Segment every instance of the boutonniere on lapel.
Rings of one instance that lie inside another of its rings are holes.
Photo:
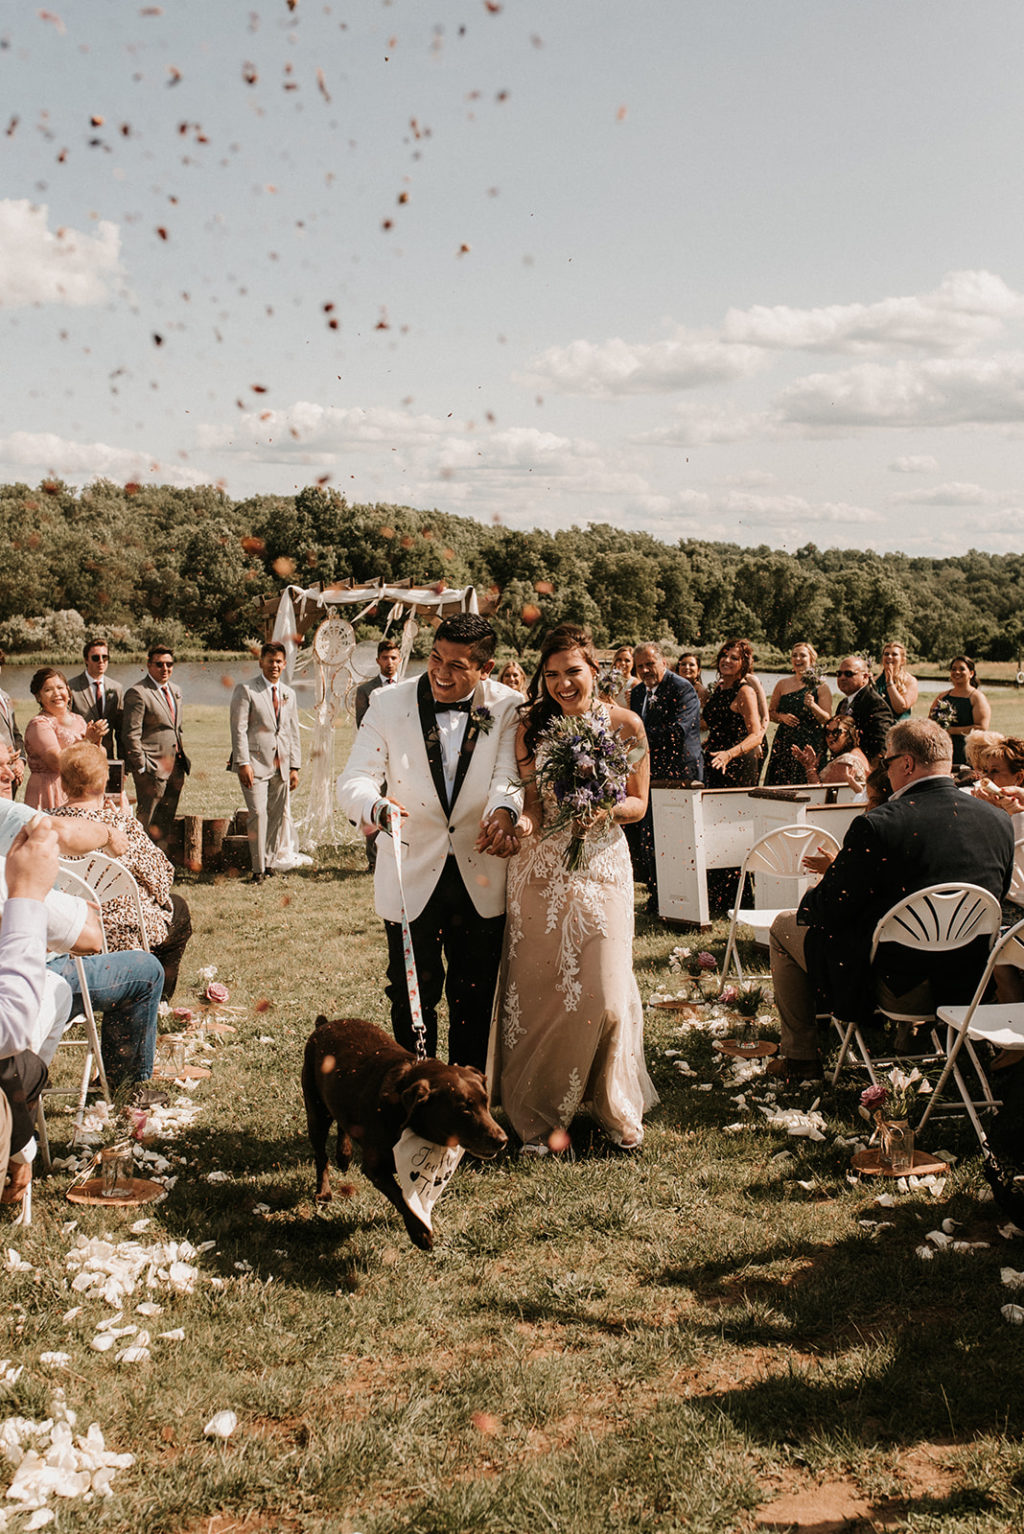
[[[470,722],[478,733],[485,735],[489,733],[495,723],[492,711],[485,705],[481,705],[472,709],[469,716]]]

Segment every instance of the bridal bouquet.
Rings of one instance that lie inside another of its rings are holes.
[[[585,870],[589,862],[585,833],[601,812],[610,812],[627,797],[627,781],[632,766],[644,757],[645,747],[628,748],[597,713],[574,716],[558,715],[549,722],[541,737],[543,744],[533,778],[540,793],[547,786],[559,807],[543,833],[544,838],[569,825],[574,829],[563,859],[570,872]]]
[[[955,707],[947,698],[939,698],[933,704],[930,711],[930,718],[942,728],[947,730],[956,723],[957,715]]]

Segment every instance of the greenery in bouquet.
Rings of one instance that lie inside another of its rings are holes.
[[[568,871],[582,871],[588,866],[587,831],[627,797],[627,782],[631,769],[644,755],[644,746],[628,748],[615,732],[611,731],[599,713],[554,717],[544,729],[539,744],[537,765],[532,780],[540,793],[547,787],[558,807],[541,834],[545,838],[568,826],[574,830],[563,858]]]
[[[884,1078],[861,1093],[860,1114],[869,1121],[873,1120],[879,1128],[887,1122],[909,1120],[918,1096],[930,1094],[933,1088],[917,1067],[908,1072],[895,1065]]]

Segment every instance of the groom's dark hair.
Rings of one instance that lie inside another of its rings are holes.
[[[495,630],[488,620],[476,614],[461,613],[442,620],[435,633],[435,639],[461,645],[471,646],[471,658],[479,666],[494,658],[497,637]]]

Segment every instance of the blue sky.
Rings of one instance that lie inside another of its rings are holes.
[[[696,536],[792,548],[807,543],[941,553],[1020,547],[1024,405],[1024,210],[1017,186],[1024,108],[1019,76],[1024,14],[1019,4],[891,0],[559,0],[400,0],[327,3],[58,1],[58,9],[10,8],[0,25],[5,134],[0,192],[0,323],[4,337],[0,479],[220,481],[232,495],[289,491],[320,478],[360,501],[395,501],[525,527],[608,522],[668,538]]]

